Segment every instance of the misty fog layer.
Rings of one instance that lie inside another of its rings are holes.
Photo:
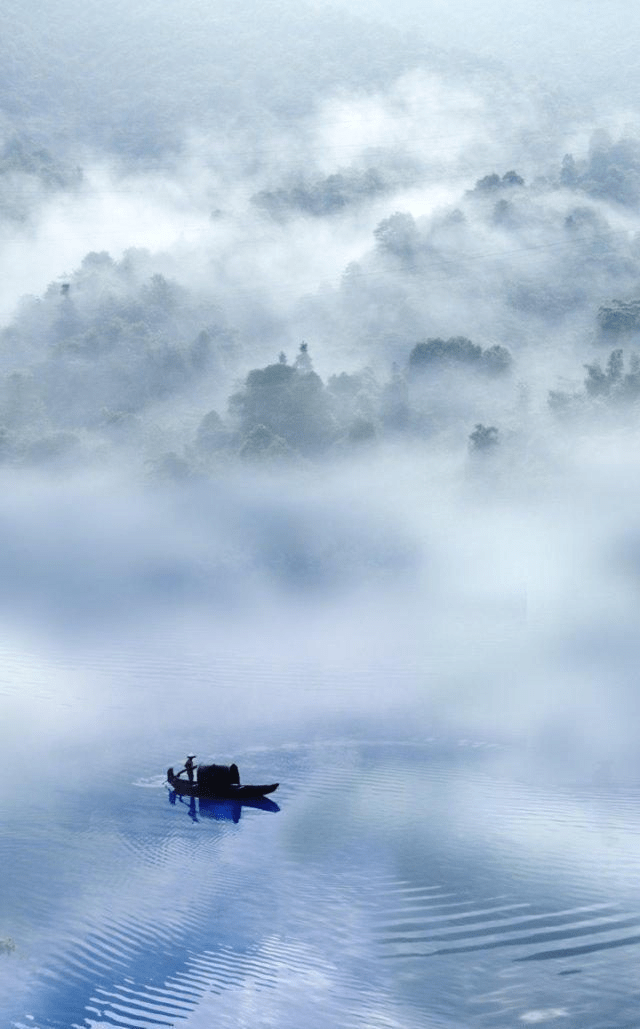
[[[71,2],[29,10],[6,4],[0,96],[0,312],[0,458],[3,487],[0,603],[12,627],[49,639],[159,622],[220,626],[239,649],[273,633],[268,659],[291,646],[295,660],[342,662],[414,669],[406,704],[418,703],[425,726],[437,719],[543,736],[560,724],[587,753],[619,748],[630,761],[638,539],[636,523],[640,316],[639,254],[640,136],[636,111],[595,88],[600,72],[591,66],[578,90],[575,72],[599,14],[539,7],[529,20],[516,5],[499,31],[491,7],[474,55],[470,45],[478,21],[452,6],[432,30],[407,31],[412,10],[397,5],[394,27],[360,9],[242,4],[90,8]],[[523,64],[508,39],[557,37],[569,23],[580,30],[565,81],[548,50]],[[621,37],[613,25],[600,41],[602,62],[615,62]]]

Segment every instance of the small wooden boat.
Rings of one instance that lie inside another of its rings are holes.
[[[240,784],[238,780],[237,770],[236,766],[208,765],[200,765],[197,769],[197,779],[193,782],[175,775],[173,767],[167,769],[167,781],[170,787],[180,796],[233,799],[242,803],[249,800],[260,798],[275,791],[280,783],[264,784],[260,785]]]

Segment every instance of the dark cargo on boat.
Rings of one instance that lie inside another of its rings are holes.
[[[196,782],[190,782],[175,774],[172,766],[167,771],[167,780],[172,789],[181,795],[201,797],[243,798],[258,797],[274,792],[280,784],[276,783],[257,785],[241,785],[238,768],[236,764],[226,765],[211,763],[197,765],[196,772]]]
[[[228,766],[220,764],[200,764],[197,769],[197,782],[202,792],[239,785],[240,781],[237,765],[233,764]]]

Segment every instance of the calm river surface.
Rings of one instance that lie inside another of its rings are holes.
[[[11,1027],[152,1027],[380,1027],[561,1025],[612,1029],[640,1025],[640,785],[613,779],[606,767],[571,782],[531,752],[522,760],[522,743],[429,735],[415,699],[416,717],[404,729],[370,709],[383,681],[315,674],[313,668],[260,666],[236,654],[179,652],[166,640],[113,654],[99,648],[74,659],[6,646],[1,694],[11,717],[2,730],[7,769],[2,785],[3,821],[0,843],[3,879],[0,919],[0,1021]],[[278,812],[173,802],[164,784],[165,767],[179,762],[192,746],[200,755],[238,761],[243,781],[279,781]],[[295,689],[306,691],[308,703],[295,704]],[[408,689],[410,669],[398,687]]]

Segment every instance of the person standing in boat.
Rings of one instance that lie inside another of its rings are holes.
[[[178,777],[183,773],[181,772],[186,772],[190,783],[192,784],[194,781],[194,769],[197,767],[194,763],[195,754],[189,754],[186,759],[184,768],[178,773]]]

